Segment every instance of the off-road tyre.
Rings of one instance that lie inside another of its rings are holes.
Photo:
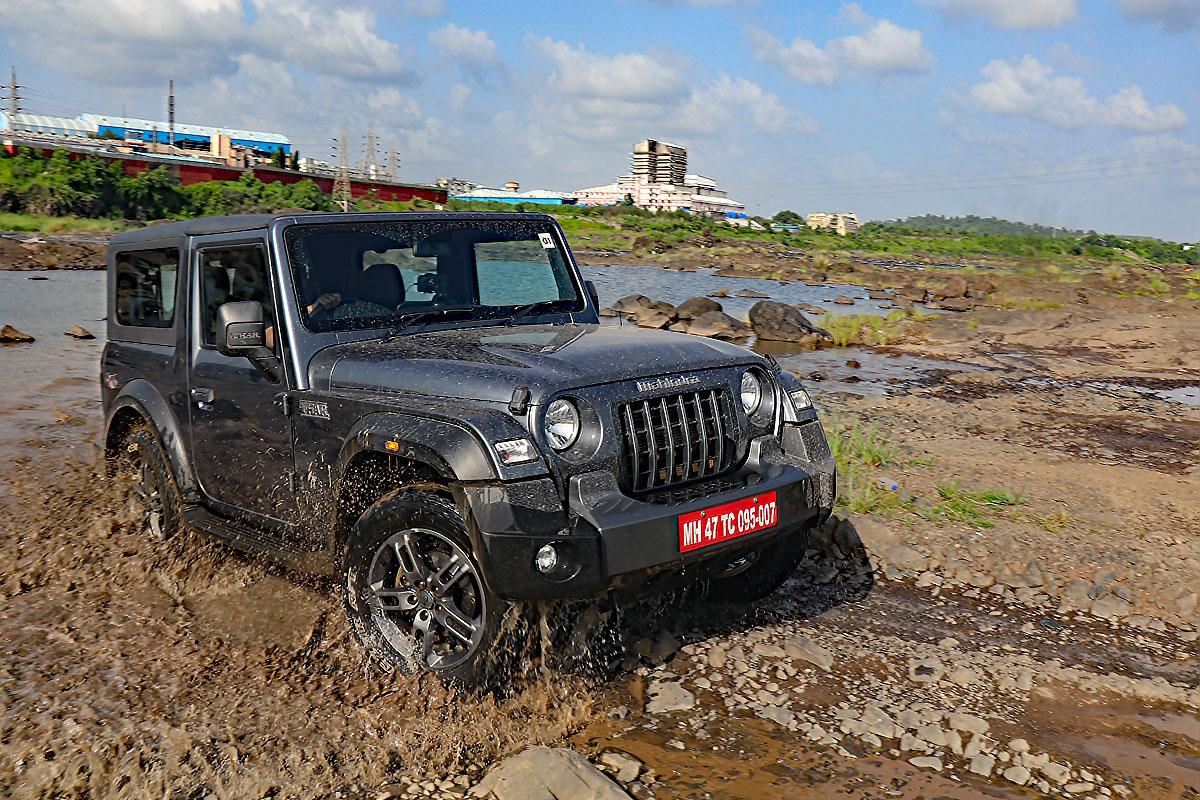
[[[468,690],[485,686],[494,674],[503,619],[508,603],[488,591],[458,508],[447,499],[431,492],[399,489],[383,497],[366,510],[352,527],[343,558],[343,599],[351,630],[380,668],[408,674],[427,669],[446,682]]]
[[[137,506],[141,528],[149,535],[161,541],[167,541],[182,529],[182,505],[179,491],[172,472],[158,437],[149,425],[141,424],[130,429],[122,439],[117,461],[117,469],[131,479],[130,498]]]
[[[745,569],[727,577],[712,576],[706,580],[703,595],[709,600],[726,603],[748,603],[763,599],[781,587],[791,575],[803,553],[811,532],[804,530],[780,538],[748,554],[754,560]]]

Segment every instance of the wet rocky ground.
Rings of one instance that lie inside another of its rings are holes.
[[[356,654],[331,585],[254,561],[191,534],[163,544],[134,528],[123,492],[94,471],[96,342],[44,336],[21,352],[22,379],[0,389],[0,540],[0,795],[16,797],[395,797],[485,795],[515,799],[553,782],[559,797],[1200,797],[1200,409],[1186,401],[1200,377],[1195,301],[1092,295],[1080,305],[1071,290],[1060,309],[985,308],[923,323],[921,334],[884,349],[780,354],[784,366],[807,380],[830,427],[846,445],[841,507],[784,589],[754,608],[719,606],[690,591],[593,619],[593,651],[582,663],[530,658],[528,672],[495,697],[461,697],[428,680],[374,674]]]

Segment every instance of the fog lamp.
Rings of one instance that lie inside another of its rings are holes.
[[[812,406],[812,402],[811,398],[805,389],[801,388],[790,392],[790,397],[794,406],[797,411],[804,410]]]
[[[537,551],[534,562],[538,571],[544,574],[552,572],[558,564],[558,554],[555,548],[552,544],[545,544]]]

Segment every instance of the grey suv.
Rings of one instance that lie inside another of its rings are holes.
[[[748,601],[770,593],[787,577],[806,531],[829,516],[834,495],[834,468],[828,445],[805,390],[770,359],[729,343],[683,334],[599,325],[595,288],[584,281],[557,223],[545,214],[253,214],[164,224],[114,236],[108,252],[108,340],[101,366],[108,457],[133,471],[147,530],[166,538],[186,524],[299,566],[340,575],[351,626],[371,653],[402,669],[429,669],[461,685],[482,681],[506,611],[516,601],[568,598],[621,600],[701,579],[720,600]]]

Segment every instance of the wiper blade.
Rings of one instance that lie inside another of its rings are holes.
[[[476,310],[476,306],[448,306],[400,315],[396,318],[396,323],[390,332],[389,338],[394,337],[413,325],[429,320],[460,312],[468,312]]]
[[[516,320],[530,315],[537,311],[549,310],[565,303],[572,303],[577,302],[573,299],[565,298],[544,300],[513,307],[508,317],[508,324],[513,324]]]

